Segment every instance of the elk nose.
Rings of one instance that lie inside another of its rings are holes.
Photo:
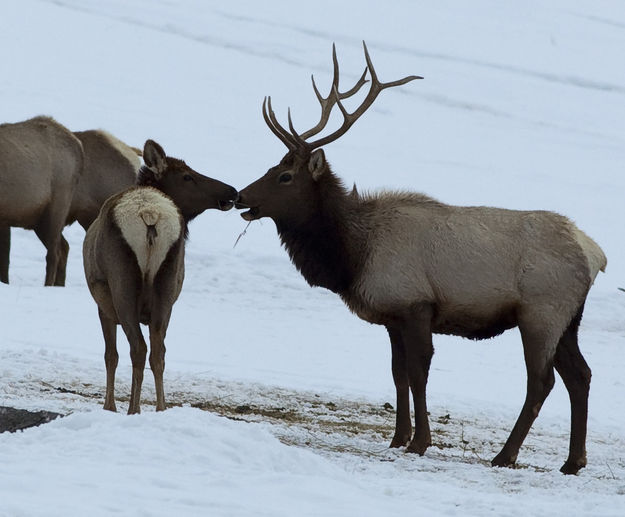
[[[239,192],[235,201],[235,208],[240,209],[247,208],[247,206],[243,200],[243,198],[240,192]]]

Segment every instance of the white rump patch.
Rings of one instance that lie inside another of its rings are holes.
[[[590,271],[591,282],[593,282],[599,271],[605,271],[607,264],[607,259],[602,250],[596,242],[573,224],[571,223],[572,232],[576,240],[582,249],[583,252],[586,257]]]
[[[113,209],[113,215],[115,222],[120,229],[124,239],[130,246],[137,258],[138,264],[144,276],[151,283],[172,245],[179,239],[182,231],[181,217],[178,209],[172,200],[156,189],[148,187],[141,187],[130,190],[121,197]]]

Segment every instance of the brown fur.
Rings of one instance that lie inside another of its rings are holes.
[[[83,150],[80,141],[66,128],[50,117],[41,116],[17,123],[0,125],[0,281],[8,283],[9,279],[10,230],[12,226],[33,229],[47,250],[45,285],[65,285],[65,264],[69,247],[61,233],[65,223],[75,189],[83,170]]]
[[[141,162],[136,151],[105,131],[101,130],[90,130],[72,133],[82,144],[84,161],[81,173],[71,196],[71,201],[64,225],[70,225],[77,220],[86,231],[97,216],[104,201],[109,197],[133,185]],[[61,234],[60,240],[61,252],[59,258],[55,280],[55,285],[64,285],[66,276],[66,265],[69,246]],[[10,230],[0,228],[0,256],[5,256],[6,268],[8,277],[8,257],[10,246]],[[5,266],[0,265],[0,271],[5,271]],[[66,194],[71,192],[66,189]],[[0,264],[4,263],[1,259]]]
[[[107,389],[104,408],[115,412],[114,381],[118,358],[116,343],[116,325],[121,324],[130,344],[130,352],[133,368],[129,413],[140,413],[140,395],[147,350],[139,323],[148,324],[150,332],[150,365],[154,375],[157,397],[157,410],[165,410],[163,379],[165,351],[164,341],[173,305],[180,294],[184,277],[184,243],[187,221],[209,208],[230,209],[237,194],[233,187],[199,174],[179,160],[166,156],[162,148],[155,142],[148,140],[143,148],[146,166],[138,178],[139,185],[112,196],[103,205],[99,215],[88,229],[83,248],[83,259],[88,286],[97,304],[105,342],[105,361],[107,373]]]
[[[386,326],[392,343],[393,375],[397,391],[397,423],[391,447],[408,445],[408,450],[422,454],[431,443],[425,398],[425,389],[432,353],[432,332],[480,339],[489,338],[517,325],[521,330],[528,374],[528,395],[518,420],[503,450],[493,461],[493,465],[513,465],[523,440],[553,384],[554,363],[571,394],[572,422],[570,456],[561,471],[572,474],[585,465],[586,414],[590,372],[577,346],[577,331],[587,293],[599,269],[604,270],[607,262],[601,248],[563,216],[546,211],[517,211],[486,207],[460,207],[447,205],[419,193],[391,192],[361,195],[354,189],[349,193],[330,169],[322,151],[303,148],[290,152],[264,176],[241,191],[238,207],[251,209],[241,215],[248,220],[271,216],[295,266],[311,285],[323,286],[339,294],[351,310],[366,321]],[[409,418],[409,389],[413,394],[415,414],[415,436]]]
[[[77,221],[86,231],[98,215],[103,204],[107,198],[130,187],[135,184],[137,173],[141,164],[139,157],[133,149],[104,130],[88,130],[73,133],[82,142],[85,158],[84,171],[75,191],[68,216],[67,225]]]

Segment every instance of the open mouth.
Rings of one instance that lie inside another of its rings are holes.
[[[219,210],[226,211],[227,211],[233,208],[235,204],[234,201],[230,200],[226,201],[220,200],[218,202],[218,206]]]
[[[251,221],[257,219],[259,216],[259,207],[252,207],[247,211],[240,214],[243,219],[247,221]],[[241,207],[244,208],[248,208],[246,207]]]

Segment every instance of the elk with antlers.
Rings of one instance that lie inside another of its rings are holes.
[[[514,465],[521,445],[554,383],[554,366],[570,394],[571,412],[570,451],[561,471],[570,475],[586,465],[585,447],[590,370],[579,350],[577,336],[586,296],[598,272],[605,269],[607,261],[599,246],[565,217],[549,211],[519,211],[485,207],[461,207],[448,205],[418,193],[388,192],[366,195],[347,191],[331,170],[321,147],[341,137],[374,101],[382,90],[420,78],[413,75],[390,83],[379,82],[365,44],[364,51],[371,84],[363,103],[350,114],[341,103],[365,85],[365,74],[350,91],[339,93],[339,66],[333,46],[334,77],[329,95],[324,99],[312,83],[321,107],[321,121],[309,130],[298,135],[288,114],[288,131],[278,123],[268,98],[263,104],[263,116],[270,129],[289,149],[278,165],[240,192],[237,207],[248,209],[240,215],[249,222],[266,216],[274,220],[280,237],[292,261],[311,286],[321,286],[338,293],[351,310],[365,321],[386,326],[392,347],[392,372],[397,394],[396,426],[391,448],[408,444],[407,451],[423,454],[432,442],[426,407],[426,385],[433,351],[432,333],[450,334],[475,339],[487,339],[518,325],[522,336],[527,374],[527,394],[520,415],[504,447],[491,463],[496,466]],[[308,140],[323,130],[335,104],[343,115],[343,124],[333,133],[313,141]],[[414,436],[410,419],[410,391],[413,398],[415,414]]]

